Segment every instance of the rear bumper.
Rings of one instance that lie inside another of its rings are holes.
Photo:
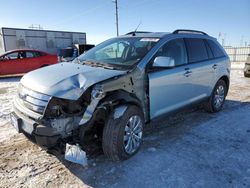
[[[14,103],[14,110],[11,114],[11,117],[15,117],[13,118],[17,120],[15,126],[13,122],[12,125],[18,130],[16,131],[21,132],[25,134],[25,135],[29,135],[32,136],[34,142],[43,147],[50,148],[56,145],[59,141],[61,137],[61,135],[57,133],[57,130],[51,127],[49,127],[39,123],[38,122],[23,114],[17,107],[22,108],[22,106],[17,106],[16,101]],[[33,114],[32,114],[33,116],[35,115]]]

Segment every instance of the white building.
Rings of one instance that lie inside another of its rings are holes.
[[[73,45],[71,44],[86,44],[86,33],[80,32],[55,31],[45,30],[26,29],[10,28],[0,28],[0,53],[1,53],[15,49],[26,48],[40,50],[47,52],[56,54],[59,51],[57,50],[71,46]]]

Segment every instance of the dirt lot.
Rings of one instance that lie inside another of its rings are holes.
[[[16,88],[19,78],[5,79],[0,79],[0,187],[93,187],[195,187],[250,187],[250,78],[244,78],[241,70],[233,70],[231,76],[231,85],[228,97],[223,110],[216,114],[208,114],[200,108],[183,112],[171,117],[167,118],[158,125],[150,125],[153,129],[150,130],[151,134],[146,135],[143,146],[139,153],[135,156],[127,161],[114,163],[107,160],[102,154],[91,158],[88,167],[84,168],[79,165],[68,162],[64,160],[62,155],[58,153],[53,155],[48,153],[29,141],[21,134],[17,134],[9,123],[9,116],[11,100],[15,95]]]

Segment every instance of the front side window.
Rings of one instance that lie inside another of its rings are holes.
[[[129,67],[134,65],[138,63],[150,50],[159,40],[159,38],[153,38],[133,37],[130,37],[126,38],[116,38],[108,40],[91,49],[77,58],[79,60],[73,62],[78,63],[85,63],[93,61],[94,62],[98,63],[98,65],[102,64],[107,65],[114,67]]]
[[[171,41],[166,43],[166,44],[162,46],[156,54],[155,57],[161,56],[168,57],[172,58],[174,60],[175,66],[179,66],[182,65],[187,64],[187,57],[184,40],[182,39],[176,39]]]
[[[18,54],[19,56],[18,52],[16,52],[8,54],[3,58],[11,60],[16,59],[19,57]]]
[[[189,38],[191,39],[185,39],[187,47],[188,55],[189,59],[189,63],[197,62],[202,61],[209,59],[207,52],[207,50],[204,42],[203,39],[193,38]]]

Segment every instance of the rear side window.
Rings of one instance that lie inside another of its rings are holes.
[[[217,58],[225,56],[223,52],[220,48],[214,41],[210,40],[206,40],[213,53],[214,57]]]
[[[214,56],[210,47],[206,41],[204,40],[205,45],[207,50],[208,57],[209,59],[213,59],[214,57]]]
[[[191,38],[193,39],[185,39],[187,47],[188,55],[188,59],[190,64],[191,63],[201,61],[209,59],[207,52],[207,50],[204,42],[203,39]]]
[[[42,53],[38,52],[34,52],[35,56],[35,57],[39,57],[43,55]]]
[[[35,57],[47,56],[46,55],[46,54],[42,52],[35,51],[33,52]]]
[[[26,52],[26,57],[29,58],[34,58],[35,56],[36,55],[32,52],[28,52],[30,51]]]

